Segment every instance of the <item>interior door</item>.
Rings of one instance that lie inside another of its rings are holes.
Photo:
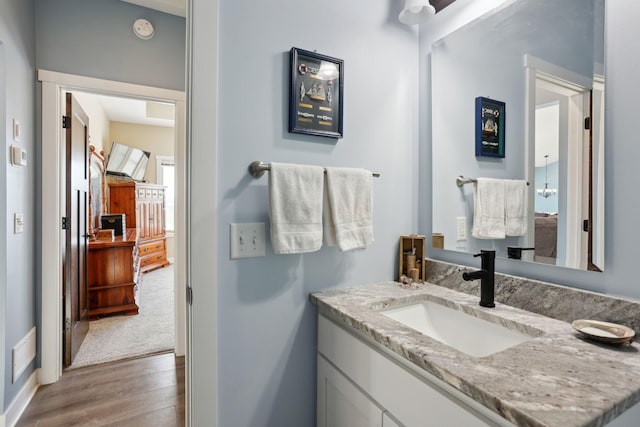
[[[87,116],[71,93],[66,93],[66,115],[63,121],[66,134],[66,222],[65,255],[63,272],[64,278],[64,304],[63,363],[66,368],[72,363],[89,329],[88,312],[87,268],[88,240],[88,120]]]

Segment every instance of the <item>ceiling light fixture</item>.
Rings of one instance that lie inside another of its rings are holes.
[[[435,9],[429,2],[429,0],[405,0],[405,4],[403,9],[399,15],[399,21],[407,25],[422,24],[427,22],[431,16],[436,13]]]
[[[154,28],[152,24],[147,20],[142,18],[136,20],[133,25],[133,30],[136,35],[143,40],[147,40],[151,39],[154,35]]]

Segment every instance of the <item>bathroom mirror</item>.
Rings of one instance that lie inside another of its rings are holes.
[[[433,44],[431,66],[432,107],[433,209],[432,230],[443,249],[476,253],[481,249],[495,249],[498,257],[511,258],[516,262],[529,261],[586,270],[603,271],[604,260],[604,0],[511,0]],[[527,181],[523,220],[526,225],[522,234],[498,239],[472,237],[475,183],[477,177]],[[476,97],[504,103],[502,123],[504,157],[476,156],[477,119],[482,126],[484,108],[476,107]]]

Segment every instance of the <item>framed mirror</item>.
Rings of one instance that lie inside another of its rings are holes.
[[[601,272],[604,266],[604,39],[605,0],[512,0],[434,43],[431,62],[432,111],[433,203],[432,229],[443,249],[475,253],[482,249],[494,249],[499,257],[511,258],[516,262],[528,261]],[[526,226],[520,234],[497,239],[473,237],[474,205],[479,178],[527,181],[522,211]],[[493,100],[504,106],[501,131],[504,136],[503,157],[477,156],[478,120],[484,117],[475,104],[477,98]]]
[[[104,151],[97,152],[95,146],[91,145],[89,147],[89,207],[88,211],[89,219],[89,234],[93,236],[100,227],[100,217],[107,212],[106,179],[105,172],[106,159]]]

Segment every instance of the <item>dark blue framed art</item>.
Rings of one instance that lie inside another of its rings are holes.
[[[290,95],[289,118],[289,132],[314,135],[335,138],[343,138],[343,98],[344,76],[344,64],[342,60],[293,47],[290,52]]]
[[[475,157],[490,157],[505,158],[505,124],[506,120],[505,111],[505,103],[503,102],[483,97],[478,97],[475,99],[476,105],[476,129],[475,134],[476,138],[475,153]]]

